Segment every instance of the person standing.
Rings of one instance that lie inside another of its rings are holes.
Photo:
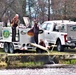
[[[34,36],[33,37],[36,44],[38,44],[38,39],[39,29],[37,20],[35,18],[34,23],[34,25],[31,30],[32,32],[33,30]]]
[[[16,41],[16,28],[18,25],[19,19],[19,15],[17,13],[12,20],[11,22],[12,30],[12,41]]]
[[[34,25],[33,29],[34,35],[34,40],[37,45],[38,43],[38,38],[39,30],[38,23],[35,19],[34,21]]]
[[[38,44],[38,36],[39,32],[38,21],[37,23],[36,19],[32,22],[34,22],[34,26],[26,33],[30,36],[31,36],[30,42]]]

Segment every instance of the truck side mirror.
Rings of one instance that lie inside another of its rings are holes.
[[[39,30],[39,34],[42,34],[44,31],[43,30]]]

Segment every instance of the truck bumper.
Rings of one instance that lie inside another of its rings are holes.
[[[74,47],[76,46],[76,42],[73,42],[69,41],[65,43],[65,46]]]

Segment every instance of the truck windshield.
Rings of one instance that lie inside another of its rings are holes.
[[[46,30],[46,28],[47,24],[45,23],[43,24],[42,24],[41,28],[45,30]]]

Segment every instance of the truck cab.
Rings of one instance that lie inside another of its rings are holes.
[[[60,51],[64,51],[64,48],[67,47],[71,47],[72,48],[76,46],[76,42],[75,44],[76,38],[75,40],[76,36],[75,38],[75,32],[76,34],[75,29],[76,23],[71,21],[65,21],[67,20],[63,21],[65,22],[58,20],[54,21],[45,21],[41,26],[42,31],[43,29],[43,33],[39,35],[39,39],[43,39],[43,40],[48,42],[48,44],[53,44],[57,46],[57,50]],[[72,42],[69,41],[69,37],[70,38],[75,39],[73,40],[75,41],[71,40]],[[75,31],[72,30],[73,28],[74,30]],[[68,27],[69,27],[69,28],[68,29]],[[70,27],[71,27],[71,28],[70,29]],[[64,29],[63,30],[63,28],[64,28]]]

